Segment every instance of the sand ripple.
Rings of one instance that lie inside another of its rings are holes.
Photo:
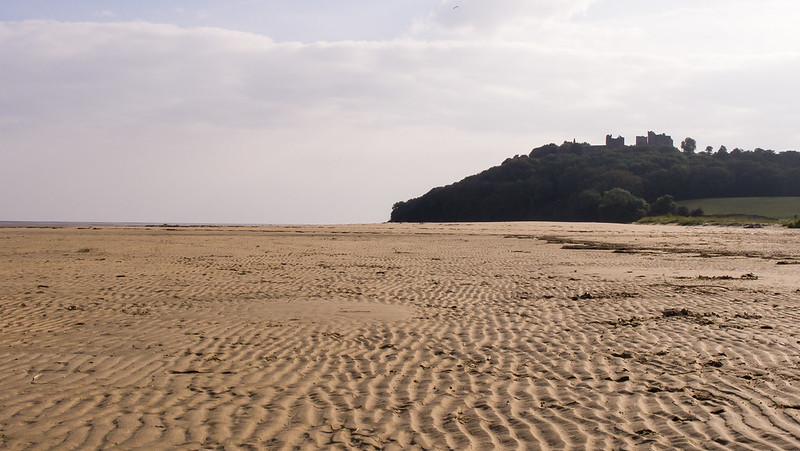
[[[536,223],[503,224],[262,227],[0,229],[0,448],[7,449],[228,449],[542,449],[691,448],[800,449],[800,284],[797,271],[800,249],[795,233],[785,228],[740,229]]]

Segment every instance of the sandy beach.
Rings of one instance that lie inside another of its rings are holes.
[[[800,449],[800,234],[786,228],[699,227],[540,223],[390,224],[335,226],[214,227],[112,227],[0,228],[0,449],[497,449]]]

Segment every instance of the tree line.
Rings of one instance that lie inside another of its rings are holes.
[[[420,197],[396,203],[392,208],[391,222],[463,222],[539,220],[629,222],[665,209],[674,211],[674,201],[700,198],[800,196],[800,153],[793,151],[776,152],[762,149],[728,151],[723,145],[716,153],[710,148],[697,153],[694,139],[688,138],[681,143],[682,151],[672,147],[630,146],[612,149],[580,143],[549,144],[532,150],[529,155],[519,155],[507,159],[501,164],[447,186],[437,187]]]

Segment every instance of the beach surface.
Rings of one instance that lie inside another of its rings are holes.
[[[0,227],[0,449],[522,449],[800,449],[800,234],[788,228],[696,227],[563,223],[497,223],[489,224],[401,224],[246,227]]]

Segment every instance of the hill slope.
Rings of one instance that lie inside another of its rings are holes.
[[[777,153],[761,149],[711,154],[686,154],[672,147],[657,148],[646,146],[609,149],[584,144],[566,143],[560,146],[552,144],[534,149],[530,154],[507,159],[501,164],[447,186],[434,188],[423,196],[394,204],[391,216],[392,222],[456,222],[479,221],[555,220],[596,221],[602,219],[603,194],[617,187],[649,202],[669,193],[677,200],[702,198],[800,196],[800,152],[790,151]]]

